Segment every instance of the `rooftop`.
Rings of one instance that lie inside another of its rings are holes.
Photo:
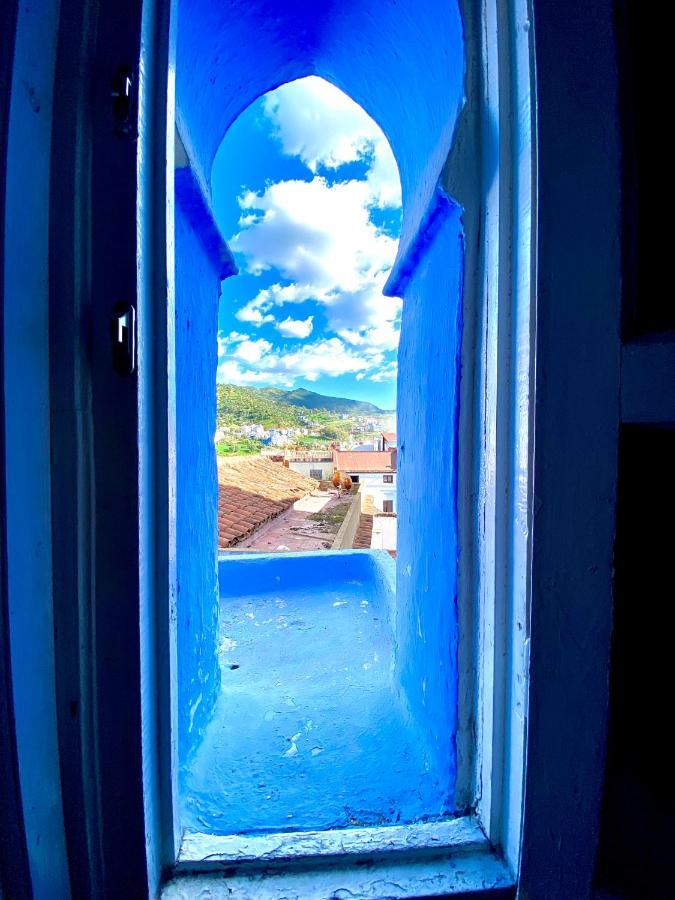
[[[305,496],[318,486],[318,482],[268,459],[268,457],[240,457],[218,458],[218,482],[219,488],[218,511],[218,547],[223,548],[235,545],[265,522],[275,517],[288,508],[297,500]]]
[[[397,454],[396,450],[376,451],[340,451],[336,450],[333,454],[333,458],[336,469],[347,472],[364,473],[390,473],[396,471],[396,464]]]

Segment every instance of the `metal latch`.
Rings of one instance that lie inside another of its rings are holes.
[[[111,321],[112,354],[113,368],[120,376],[130,376],[136,369],[136,319],[135,308],[129,303],[117,303],[113,309]]]
[[[113,99],[113,111],[116,132],[119,137],[135,140],[137,136],[136,126],[135,89],[132,71],[128,66],[120,65],[111,80],[111,95]]]

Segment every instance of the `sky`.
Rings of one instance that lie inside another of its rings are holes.
[[[401,220],[401,188],[396,162],[383,132],[358,105],[331,84],[313,76],[284,85],[262,97],[243,112],[228,132],[216,156],[212,172],[212,198],[215,217],[237,261],[240,274],[223,281],[219,315],[219,351],[218,382],[289,389],[303,387],[320,393],[370,401],[384,409],[395,409],[397,349],[402,301],[381,294],[396,254]]]

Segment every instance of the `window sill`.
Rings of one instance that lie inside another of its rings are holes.
[[[438,897],[508,890],[514,887],[513,877],[505,864],[492,850],[481,829],[471,817],[435,823],[244,837],[191,834],[184,839],[174,877],[163,887],[162,900],[187,900],[198,897],[276,900],[282,896],[298,898],[366,898],[370,899]]]

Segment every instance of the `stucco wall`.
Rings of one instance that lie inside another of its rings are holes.
[[[178,710],[180,763],[184,765],[208,722],[219,688],[220,676],[216,653],[218,617],[217,561],[217,476],[213,437],[215,432],[217,345],[217,314],[220,291],[220,274],[205,246],[186,216],[178,172],[175,223],[176,257],[176,348],[177,558]]]
[[[373,549],[392,550],[397,550],[397,518],[395,517],[386,515],[382,516],[375,515],[373,518],[373,525],[371,541],[371,546]]]
[[[372,507],[379,511],[383,511],[383,500],[389,500],[393,502],[393,512],[397,512],[397,496],[396,473],[393,477],[394,479],[391,484],[385,483],[382,474],[375,474],[353,473],[358,475],[360,487],[361,507],[363,512],[372,512]]]
[[[327,480],[332,477],[334,470],[332,460],[311,462],[303,461],[292,461],[289,462],[289,468],[294,471],[298,472],[309,477],[315,477],[310,474],[315,470],[321,470],[321,480]]]
[[[398,416],[398,501],[397,613],[398,672],[411,712],[419,722],[432,752],[446,764],[448,794],[453,792],[456,768],[457,638],[457,437],[463,246],[460,209],[439,192],[437,209],[430,222],[413,275],[404,289],[403,317],[399,357]]]

